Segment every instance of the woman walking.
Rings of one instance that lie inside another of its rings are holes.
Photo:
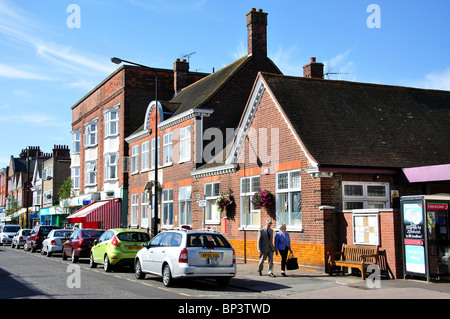
[[[292,254],[292,252],[289,233],[286,230],[286,224],[283,223],[280,227],[280,232],[277,233],[275,237],[275,252],[277,256],[279,250],[281,257],[281,272],[282,276],[286,276],[285,270],[286,266],[286,262],[289,250]]]

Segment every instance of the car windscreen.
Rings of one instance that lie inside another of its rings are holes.
[[[3,230],[3,232],[7,232],[9,233],[16,232],[20,230],[20,226],[10,226],[6,225]]]
[[[73,232],[70,231],[66,231],[63,230],[59,231],[55,231],[53,234],[54,237],[62,237],[71,236],[69,235]]]
[[[141,232],[124,232],[119,234],[115,236],[121,241],[132,242],[147,242],[151,239],[150,238],[149,234]]]
[[[81,230],[82,237],[85,238],[99,238],[103,233],[103,231],[91,230]]]
[[[23,230],[22,232],[22,236],[28,236],[31,232],[31,230]]]
[[[187,241],[187,247],[201,247],[210,246],[226,248],[231,248],[231,247],[227,240],[220,234],[203,234],[200,233],[196,234],[188,234]]]
[[[51,231],[56,228],[42,227],[41,226],[39,233],[42,235],[48,235],[50,232]]]

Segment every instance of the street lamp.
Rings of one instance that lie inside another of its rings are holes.
[[[156,236],[158,229],[158,220],[159,222],[158,215],[158,120],[157,122],[158,116],[158,76],[156,71],[152,68],[147,66],[132,62],[121,59],[116,57],[112,57],[110,62],[117,64],[125,63],[137,66],[149,70],[153,72],[155,76],[155,153],[154,151],[155,165],[155,198],[154,207],[155,219],[153,225],[153,235]]]

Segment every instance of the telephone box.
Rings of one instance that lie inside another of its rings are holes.
[[[450,257],[449,214],[450,195],[439,195],[403,196],[401,199],[401,211],[404,277],[409,276],[415,276],[424,277],[429,281],[431,277],[437,279],[450,276],[450,266],[449,261]]]

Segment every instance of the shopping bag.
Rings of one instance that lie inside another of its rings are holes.
[[[291,252],[288,257],[286,262],[286,266],[287,270],[294,270],[299,268],[298,264],[297,259]]]

